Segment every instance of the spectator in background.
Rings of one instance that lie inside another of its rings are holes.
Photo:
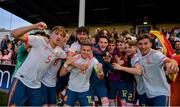
[[[89,31],[86,27],[82,26],[78,28],[77,27],[76,33],[77,41],[71,44],[71,46],[68,50],[68,56],[73,56],[77,54],[79,54],[81,46],[81,42],[87,39],[89,34]]]
[[[110,35],[110,32],[106,29],[101,29],[103,30],[99,31],[99,35],[103,35],[108,37],[109,39]]]
[[[168,39],[171,44],[174,50],[175,48],[175,35],[171,34],[173,35],[170,35],[169,39]]]
[[[70,36],[67,32],[65,36],[63,39],[63,43],[61,43],[62,49],[66,52],[68,52],[68,49],[71,47],[69,46],[71,45],[67,44],[70,38]]]
[[[3,64],[11,64],[12,59],[11,61],[12,54],[12,51],[7,50],[9,49],[4,49],[2,53],[2,55],[1,60]]]
[[[92,36],[94,37],[91,37],[91,40],[93,47],[96,46],[96,37]]]
[[[98,43],[100,35],[101,36],[106,36],[108,39],[110,36],[110,32],[106,29],[102,29],[102,31],[101,29],[95,37],[96,37],[96,43]]]
[[[76,38],[73,32],[70,36],[69,40],[68,41],[69,46],[70,45],[76,41]]]
[[[7,34],[6,36],[5,34],[5,36],[2,40],[0,44],[0,49],[5,50],[3,49],[7,49],[7,45],[10,41]]]
[[[16,44],[19,46],[23,43],[21,40],[18,40]]]
[[[3,55],[2,54],[2,50],[0,50],[0,64],[2,62],[1,59]]]
[[[111,33],[111,37],[115,38],[113,39],[118,39],[118,32],[116,28],[113,28],[112,32]]]
[[[122,35],[126,38],[131,38],[131,40],[136,40],[136,37],[130,35],[128,31],[126,30],[125,29],[122,33]]]
[[[100,31],[101,31],[101,28],[96,28],[95,31],[95,33],[93,37],[95,37],[96,40],[98,36]],[[96,42],[97,44],[97,39]]]
[[[96,30],[95,28],[95,36],[97,33],[98,35],[101,30],[101,28],[97,28]]]
[[[11,58],[11,64],[15,64],[16,60],[16,52],[14,51],[15,45],[13,42],[9,42],[7,45],[7,50],[12,53]]]
[[[180,35],[179,34],[177,30],[173,30],[175,31],[171,31],[171,34],[168,40],[169,40],[173,48],[174,50],[175,48],[175,43],[176,41],[180,41],[180,38],[176,36]]]
[[[176,54],[180,54],[180,41],[176,41],[175,44],[175,48]]]

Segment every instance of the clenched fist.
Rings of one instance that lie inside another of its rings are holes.
[[[40,23],[37,23],[33,25],[36,29],[43,30],[47,28],[47,27],[46,23],[42,22],[38,22]]]

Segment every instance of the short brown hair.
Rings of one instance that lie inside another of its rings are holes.
[[[115,44],[116,42],[117,41],[113,38],[109,38],[108,43],[110,43]]]
[[[145,38],[150,40],[151,43],[151,39],[149,35],[150,34],[144,34],[146,33],[142,34],[141,34],[137,36],[137,42],[143,39],[145,39]]]
[[[130,40],[125,43],[129,44],[129,46],[136,46],[137,44],[137,40]]]
[[[116,41],[117,44],[119,42],[124,43],[125,42],[124,38],[118,38]]]
[[[82,40],[81,47],[84,46],[88,46],[92,47],[93,45],[91,41],[92,40],[87,39],[83,41]]]
[[[86,27],[83,26],[79,27],[76,31],[76,33],[85,32],[88,36],[89,33],[89,29]]]
[[[98,43],[101,38],[107,39],[107,42],[109,40],[107,36],[102,35],[98,37]]]

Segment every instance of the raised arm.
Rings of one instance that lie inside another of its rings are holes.
[[[60,70],[59,75],[61,76],[65,76],[70,70],[71,69],[70,64],[74,62],[72,61],[74,61],[72,57],[68,57],[63,66]]]
[[[17,39],[24,41],[26,41],[26,36],[24,34],[32,30],[37,29],[42,30],[47,28],[47,26],[44,22],[40,22],[29,26],[24,27],[12,30],[11,33],[12,36]]]

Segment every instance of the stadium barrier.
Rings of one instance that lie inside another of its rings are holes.
[[[0,64],[0,89],[6,90],[10,90],[9,89],[11,85],[11,80],[12,82],[11,77],[14,71],[15,67],[15,65],[10,65]]]

